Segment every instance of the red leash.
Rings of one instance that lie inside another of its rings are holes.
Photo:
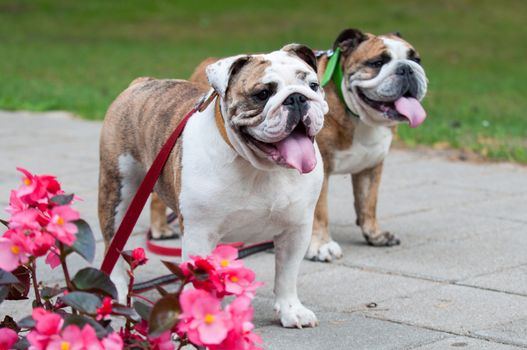
[[[128,208],[125,215],[116,232],[107,251],[101,266],[101,270],[107,274],[110,275],[131,233],[137,222],[138,218],[142,211],[152,191],[175,144],[185,127],[188,121],[200,108],[203,104],[203,100],[189,112],[184,117],[170,136],[162,148],[148,171],[139,188]]]

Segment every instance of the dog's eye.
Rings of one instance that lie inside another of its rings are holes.
[[[315,82],[311,82],[309,85],[309,86],[312,90],[316,92],[316,90],[317,92],[319,88],[319,84]]]
[[[254,95],[257,99],[261,101],[265,101],[269,98],[270,94],[269,90],[265,89],[264,89]]]
[[[419,57],[414,57],[409,60],[411,60],[419,64],[421,63],[421,58]]]
[[[385,61],[382,59],[377,60],[368,62],[367,61],[367,66],[371,67],[372,68],[380,68],[384,65]]]

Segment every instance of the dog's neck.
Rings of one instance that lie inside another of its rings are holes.
[[[223,140],[232,148],[234,148],[233,147],[227,135],[227,132],[225,126],[225,122],[222,115],[220,103],[220,99],[221,98],[217,97],[215,103],[215,108],[214,112],[215,116],[215,120],[217,128]]]

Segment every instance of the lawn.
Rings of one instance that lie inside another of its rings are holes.
[[[0,109],[51,110],[68,110],[90,119],[102,119],[109,103],[136,76],[187,78],[200,60],[208,56],[223,56],[240,53],[274,50],[289,42],[301,42],[318,49],[328,48],[340,30],[347,27],[356,27],[374,33],[399,31],[420,50],[430,81],[429,92],[424,104],[430,117],[419,129],[411,130],[405,126],[399,128],[399,138],[409,146],[421,144],[472,150],[494,159],[515,160],[527,164],[527,122],[524,114],[527,109],[527,46],[526,42],[527,0],[453,0],[431,1],[414,0],[280,1],[223,1],[187,0],[183,1],[93,0],[89,1],[57,0],[0,0]]]

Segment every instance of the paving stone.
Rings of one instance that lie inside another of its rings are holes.
[[[474,334],[481,336],[488,339],[492,339],[501,342],[509,343],[523,346],[527,348],[527,318],[525,318],[509,322],[504,323],[485,330],[475,331]]]
[[[502,198],[488,199],[460,209],[460,214],[463,215],[467,213],[480,216],[488,216],[510,220],[514,220],[524,224],[527,223],[527,194],[517,194],[519,195]],[[524,225],[522,231],[523,235],[527,235],[527,226]]]
[[[411,348],[411,350],[443,350],[448,349],[457,350],[455,349],[464,350],[509,350],[524,349],[516,346],[502,344],[490,341],[465,337],[452,337],[435,342],[425,345],[414,348]]]
[[[519,294],[527,296],[527,265],[502,270],[497,272],[471,278],[460,282],[457,284],[473,286],[500,291],[511,293]]]
[[[428,245],[433,242],[456,241],[478,235],[485,232],[489,233],[494,232],[498,235],[505,229],[519,228],[521,224],[514,221],[504,220],[491,217],[484,217],[472,215],[459,215],[456,209],[435,210],[405,215],[378,221],[381,229],[390,231],[401,240],[401,245],[390,247],[374,247],[367,245],[359,228],[354,225],[330,225],[331,236],[341,245],[345,257],[337,262],[352,264],[363,258],[369,257],[373,259],[378,256],[383,256],[408,249],[413,249],[417,246]]]
[[[517,227],[499,232],[488,232],[455,241],[445,241],[431,242],[427,244],[413,247],[408,250],[393,250],[386,253],[360,259],[353,261],[353,265],[400,273],[437,280],[459,281],[470,277],[493,272],[508,267],[512,267],[527,263],[527,255],[524,250],[527,245],[527,235],[523,234]]]
[[[367,305],[373,303],[380,303],[385,300],[407,296],[419,291],[438,287],[437,283],[399,276],[382,274],[339,266],[330,266],[324,270],[300,276],[298,285],[299,295],[306,304],[317,305],[327,309],[350,312],[361,310],[366,312],[370,310]]]
[[[255,331],[264,338],[265,349],[288,350],[326,349],[331,350],[374,350],[409,349],[419,344],[441,339],[447,335],[443,333],[430,331],[414,327],[366,318],[359,315],[342,313],[323,312],[317,314],[320,322],[319,326],[315,328],[298,329],[285,329],[278,326],[272,326],[261,328]]]
[[[527,318],[527,297],[513,295],[467,287],[451,285],[446,285],[439,287],[418,292],[410,296],[391,299],[379,303],[377,308],[369,312],[369,316],[436,330],[450,332],[461,335],[468,335],[478,330],[487,329],[493,326],[517,319]]]

